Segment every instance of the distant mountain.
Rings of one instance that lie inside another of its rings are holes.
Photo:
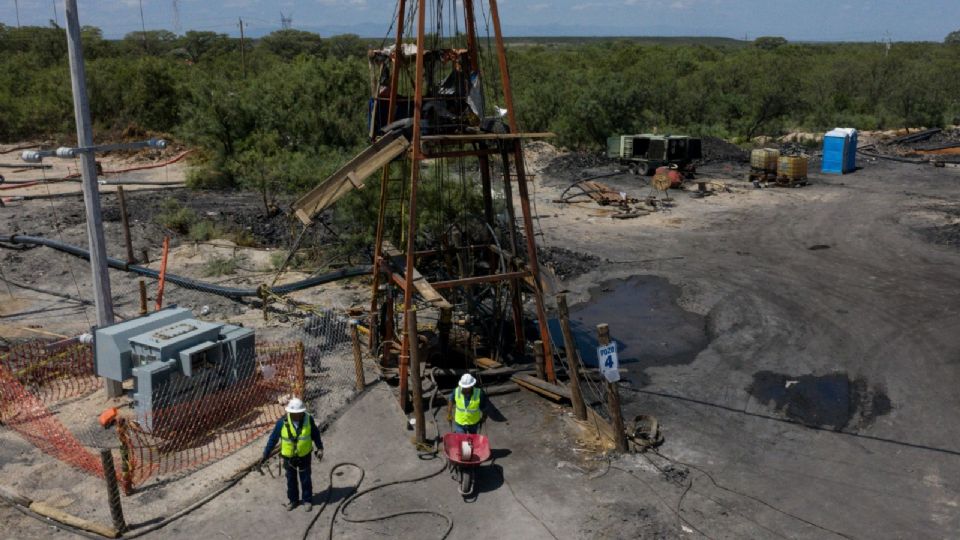
[[[697,39],[734,39],[727,37],[716,36],[715,31],[681,26],[659,25],[640,28],[623,26],[585,25],[568,24],[562,25],[517,25],[505,24],[504,29],[505,37],[639,37],[643,36],[684,37],[698,36]],[[323,36],[346,34],[355,34],[365,38],[387,38],[388,27],[378,24],[364,23],[338,25],[334,24],[324,25],[294,25],[295,29],[317,33]],[[253,30],[248,34],[254,38],[269,34],[271,29]]]

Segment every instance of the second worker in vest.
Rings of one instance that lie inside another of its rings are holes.
[[[476,434],[485,419],[488,406],[487,397],[483,391],[476,386],[477,380],[469,374],[464,374],[461,378],[458,386],[448,398],[448,405],[447,420],[452,423],[454,433],[467,433]]]
[[[319,461],[323,457],[323,446],[319,431],[312,416],[308,414],[302,400],[293,397],[285,408],[287,415],[278,420],[269,438],[260,465],[266,461],[279,439],[281,446],[281,455],[286,477],[288,503],[284,506],[289,512],[301,503],[308,512],[312,510],[311,451],[316,447],[315,455]]]

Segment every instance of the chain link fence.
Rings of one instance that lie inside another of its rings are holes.
[[[230,298],[212,293],[204,282],[165,282],[162,304],[190,308],[200,320],[222,321],[255,329],[257,342],[253,356],[239,356],[196,376],[177,379],[153,394],[156,406],[147,418],[136,416],[129,381],[122,399],[105,399],[102,380],[95,375],[93,350],[72,338],[90,330],[96,321],[88,261],[49,249],[40,248],[58,279],[7,278],[7,293],[14,298],[28,296],[42,307],[20,319],[5,321],[46,339],[13,342],[0,352],[0,470],[9,489],[83,519],[109,525],[111,505],[121,505],[131,531],[160,520],[196,502],[250,466],[263,452],[259,443],[283,414],[284,405],[292,396],[303,396],[321,425],[354,397],[357,389],[348,301],[312,290],[300,295],[247,296]],[[144,307],[154,312],[159,292],[158,281],[111,268],[111,293],[118,321],[138,317]],[[110,451],[121,493],[118,501],[109,501],[100,451]],[[99,414],[115,406],[119,420],[107,430],[99,425]],[[249,277],[246,272],[235,277],[239,287],[257,290],[254,280],[267,280],[264,274]]]

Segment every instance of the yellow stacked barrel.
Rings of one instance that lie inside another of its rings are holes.
[[[806,179],[808,171],[808,156],[784,156],[779,158],[777,176],[781,179],[787,180],[792,182]]]
[[[773,173],[777,171],[778,159],[781,156],[779,150],[770,148],[752,149],[751,156],[751,168],[755,170]]]

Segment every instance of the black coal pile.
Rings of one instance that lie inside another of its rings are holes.
[[[577,252],[561,247],[547,247],[538,249],[538,257],[540,264],[547,266],[552,269],[557,278],[562,280],[571,279],[582,275],[595,269],[600,261],[600,258],[588,254]]]
[[[698,164],[704,164],[720,162],[733,162],[744,163],[749,162],[749,153],[745,150],[734,144],[719,138],[705,135],[702,139],[702,157]]]
[[[601,153],[577,152],[573,152],[555,157],[544,170],[546,178],[555,178],[561,180],[565,185],[574,180],[587,176],[589,176],[583,172],[587,169],[592,169],[608,167],[616,167],[619,165],[616,160],[607,157]]]

